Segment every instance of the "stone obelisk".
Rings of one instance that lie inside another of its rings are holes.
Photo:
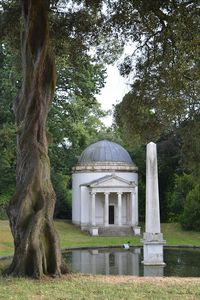
[[[151,142],[147,145],[146,160],[146,213],[145,228],[145,232],[143,235],[143,253],[144,259],[143,261],[144,265],[166,265],[163,261],[163,245],[165,242],[163,239],[163,235],[160,231],[160,219],[159,198],[158,179],[157,156],[157,152],[156,143]]]

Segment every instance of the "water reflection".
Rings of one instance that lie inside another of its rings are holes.
[[[182,249],[165,249],[164,252],[166,266],[164,270],[164,275],[167,276],[189,277],[200,277],[200,249],[196,249],[184,248]]]
[[[109,250],[111,249],[89,250],[76,250],[68,252],[65,255],[69,268],[73,272],[78,272],[92,274],[101,274],[110,275],[108,274],[117,275],[130,275],[139,276],[139,270],[140,254],[141,248],[135,248],[137,249],[132,249],[128,251],[124,251],[123,249],[115,249]]]
[[[142,258],[142,248],[130,248],[128,251],[121,248],[115,248],[109,249],[104,249],[73,250],[65,252],[64,256],[68,265],[70,271],[92,274],[117,275],[151,276],[168,276],[191,277],[200,277],[200,249],[164,249],[164,258],[166,263],[166,267],[160,266],[145,266],[141,264]]]
[[[153,277],[163,277],[164,275],[164,267],[166,266],[162,265],[164,266],[160,265],[156,266],[144,265],[143,270],[144,270],[143,274],[144,276]]]

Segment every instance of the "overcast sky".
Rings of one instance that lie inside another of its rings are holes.
[[[111,65],[107,66],[107,78],[105,87],[102,90],[100,95],[97,95],[97,100],[102,104],[102,108],[105,110],[112,109],[112,105],[121,102],[121,101],[123,97],[130,89],[130,85],[131,81],[130,78],[124,78],[120,76],[119,71],[117,67],[117,62],[115,65],[111,66]],[[124,52],[124,53],[121,58],[122,59],[126,54],[130,54],[133,52],[133,48],[134,48],[133,44],[129,44],[131,45],[126,45]],[[103,120],[105,124],[105,125],[110,126],[112,123],[112,117],[108,117]]]
[[[128,79],[123,78],[119,73],[117,66],[108,66],[107,69],[107,73],[108,77],[107,78],[105,87],[102,90],[100,95],[97,95],[97,99],[102,105],[102,109],[107,110],[112,109],[112,105],[121,102],[121,101],[123,97],[129,90],[129,84]],[[112,117],[108,117],[103,120],[105,124],[105,125],[110,126],[112,122]]]

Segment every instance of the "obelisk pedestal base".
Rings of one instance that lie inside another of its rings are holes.
[[[145,265],[151,265],[164,266],[165,264],[163,260],[163,246],[166,242],[167,241],[163,240],[163,236],[162,233],[144,233],[143,240],[142,239],[143,247],[143,256],[144,260],[141,262]]]
[[[165,265],[144,265],[143,268],[143,273],[145,277],[163,277],[164,275],[164,269]]]

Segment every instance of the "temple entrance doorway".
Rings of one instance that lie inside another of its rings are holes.
[[[110,205],[109,208],[109,224],[114,224],[114,211],[115,213],[114,209],[114,205]]]

